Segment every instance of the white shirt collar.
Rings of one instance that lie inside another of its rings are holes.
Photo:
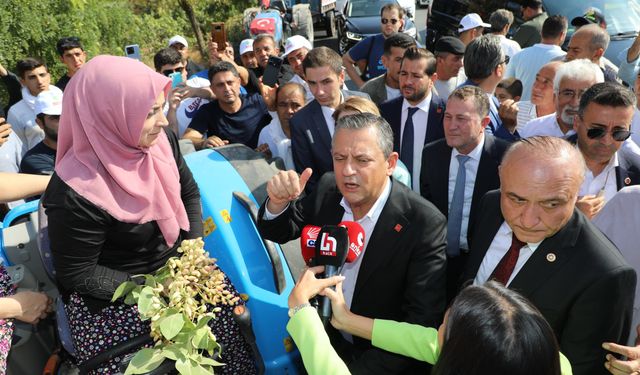
[[[378,219],[387,200],[390,195],[391,189],[391,179],[387,178],[385,181],[385,186],[382,192],[365,216],[362,217],[358,222],[368,218],[375,223]],[[344,209],[346,214],[350,214],[353,218],[353,214],[349,204],[344,197],[340,200],[340,204]]]
[[[535,251],[540,245],[540,244],[545,240],[533,243],[526,242],[527,245],[531,251],[531,252],[535,252]],[[510,237],[513,233],[513,231],[510,227],[506,221],[504,223],[508,229],[508,234]]]
[[[406,99],[403,99],[402,110],[403,112],[407,110],[408,108],[412,107],[416,107],[424,111],[424,112],[428,112],[432,96],[431,92],[428,93],[428,94],[421,102],[414,106],[409,103]]]
[[[482,139],[479,143],[471,152],[466,155],[472,159],[479,161],[481,157],[481,155],[485,140],[484,134],[481,134]],[[453,148],[452,153],[452,159],[461,153],[457,150],[458,149]]]
[[[560,46],[553,44],[538,43],[533,46],[536,47],[551,50],[557,49],[561,49]]]

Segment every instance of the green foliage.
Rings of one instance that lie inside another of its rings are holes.
[[[215,313],[221,310],[220,305],[236,305],[241,298],[230,293],[223,274],[204,250],[204,242],[200,239],[183,241],[178,251],[183,253],[181,257],[170,258],[165,265],[152,275],[139,275],[135,278],[144,278],[144,286],[131,282],[122,283],[114,293],[112,301],[124,297],[126,303],[137,304],[141,319],[151,321],[151,336],[155,342],[153,349],[143,348],[136,354],[126,370],[126,374],[137,374],[147,372],[159,366],[165,358],[174,360],[179,374],[212,374],[214,367],[223,365],[212,359],[221,349],[208,323],[215,318]]]

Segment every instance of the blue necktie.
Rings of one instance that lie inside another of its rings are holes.
[[[413,173],[414,133],[414,128],[413,121],[412,117],[419,108],[415,107],[408,107],[408,113],[404,128],[402,139],[400,156],[400,160],[404,163],[408,170],[411,176]]]
[[[449,257],[454,257],[460,255],[460,239],[462,220],[463,216],[464,196],[466,177],[466,172],[465,163],[469,160],[469,156],[459,154],[456,156],[459,165],[458,168],[453,195],[449,210],[447,229],[447,247],[446,252]]]

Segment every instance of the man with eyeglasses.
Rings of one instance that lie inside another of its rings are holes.
[[[384,52],[384,40],[395,33],[403,30],[405,13],[403,8],[397,3],[390,3],[385,5],[381,9],[381,33],[363,39],[350,49],[342,58],[344,66],[348,75],[358,88],[361,88],[366,80],[377,77],[385,73],[386,69],[383,64],[382,60],[382,56]],[[358,65],[362,74],[358,73],[355,67],[356,63]]]
[[[636,97],[629,89],[614,83],[605,82],[594,85],[582,95],[578,112],[574,122],[574,127],[576,131],[576,143],[586,162],[585,179],[580,188],[579,197],[576,206],[590,218],[596,215],[618,190],[626,186],[640,184],[640,162],[634,157],[619,151],[622,145],[631,135],[630,128],[636,104]]]
[[[554,96],[555,112],[551,114],[534,119],[523,126],[519,131],[520,137],[525,138],[535,136],[553,136],[563,138],[567,138],[575,134],[574,127],[574,120],[578,112],[580,102],[580,98],[586,90],[596,83],[604,82],[604,77],[602,72],[599,67],[588,60],[581,59],[562,64],[558,69],[554,79]]]
[[[180,138],[189,125],[195,114],[201,106],[209,102],[213,96],[208,80],[195,76],[187,81],[187,72],[183,63],[181,54],[173,48],[165,48],[154,54],[154,66],[157,72],[169,77],[172,73],[179,73],[181,76],[182,83],[170,91],[165,110],[169,125]]]
[[[182,61],[185,66],[187,73],[187,77],[194,75],[204,69],[189,58],[189,45],[186,39],[180,35],[176,35],[169,39],[168,46],[169,47],[173,48],[180,53],[182,57]]]

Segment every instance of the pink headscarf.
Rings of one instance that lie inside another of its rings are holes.
[[[180,228],[189,231],[189,222],[182,200],[178,169],[166,134],[161,131],[155,144],[147,149],[138,146],[144,122],[158,95],[163,92],[167,94],[170,82],[168,78],[155,72],[141,62],[129,58],[110,56],[96,56],[78,71],[65,89],[57,146],[56,173],[76,192],[120,221],[130,223],[142,223],[156,221],[168,245],[173,246],[179,235]]]

